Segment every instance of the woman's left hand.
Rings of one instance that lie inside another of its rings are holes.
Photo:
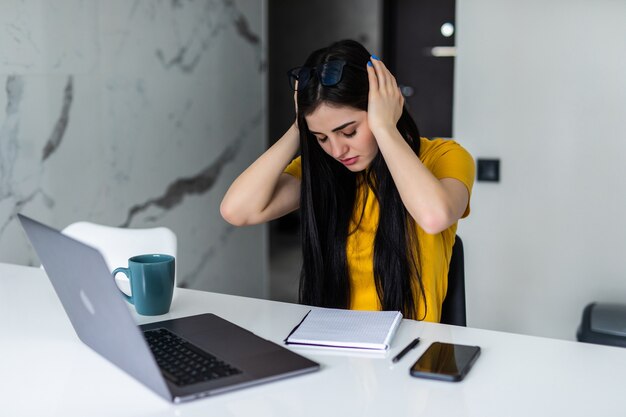
[[[369,85],[368,122],[370,129],[376,137],[376,132],[385,129],[396,129],[396,125],[402,113],[404,104],[404,98],[401,93],[395,78],[381,61],[372,57],[371,60],[373,66],[367,66]]]

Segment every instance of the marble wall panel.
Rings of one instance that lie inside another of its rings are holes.
[[[170,226],[179,237],[178,280],[182,286],[253,296],[267,296],[267,248],[265,227],[234,228],[226,224],[219,214],[219,202],[230,183],[266,146],[264,2],[219,0],[177,1],[140,0],[130,1],[63,0],[50,2],[44,0],[6,1],[0,3],[0,176],[0,261],[33,265],[38,263],[14,216],[21,211],[60,228],[80,219],[122,227]]]

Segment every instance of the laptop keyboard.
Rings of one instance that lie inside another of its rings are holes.
[[[199,348],[166,329],[161,328],[144,331],[144,336],[155,357],[156,361],[165,377],[178,386],[184,386],[217,379],[241,373],[241,371]]]

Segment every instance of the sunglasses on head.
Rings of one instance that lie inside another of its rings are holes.
[[[349,66],[366,72],[366,69],[343,60],[333,60],[318,65],[314,67],[307,67],[303,66],[290,69],[287,73],[290,86],[294,91],[299,91],[305,88],[314,74],[316,74],[321,85],[328,87],[337,85],[342,79],[343,71],[345,66]]]

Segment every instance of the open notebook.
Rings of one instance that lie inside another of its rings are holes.
[[[397,311],[362,311],[326,308],[313,308],[287,337],[284,343],[291,344],[337,347],[384,350],[389,348],[392,339],[402,319],[402,314]]]

